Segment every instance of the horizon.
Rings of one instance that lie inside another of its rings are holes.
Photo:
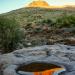
[[[18,0],[20,1],[16,0],[11,0],[13,1],[7,0],[0,0],[0,14],[8,12],[14,10],[25,7],[30,3],[33,1],[35,0]],[[43,0],[45,1],[51,6],[65,6],[70,5],[71,6],[75,6],[75,1],[73,0],[51,0],[53,1],[49,0]]]

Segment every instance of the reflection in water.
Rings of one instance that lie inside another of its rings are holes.
[[[53,73],[64,69],[62,68],[57,68],[49,70],[38,72],[34,72],[34,75],[53,75]]]
[[[35,62],[25,65],[20,66],[17,70],[17,71],[21,71],[29,73],[32,73],[32,75],[59,75],[57,74],[64,71],[64,68],[62,68],[59,66],[53,64],[47,63],[42,63]]]

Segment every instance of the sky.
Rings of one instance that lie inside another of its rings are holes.
[[[3,13],[8,12],[12,10],[18,9],[24,7],[29,3],[33,1],[34,0],[0,0],[0,14]],[[75,5],[75,0],[44,0],[46,1],[51,5],[57,6],[68,5]]]

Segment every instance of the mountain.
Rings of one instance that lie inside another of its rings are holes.
[[[32,2],[26,7],[38,7],[49,8],[50,7],[48,3],[46,1],[42,0],[36,0]]]

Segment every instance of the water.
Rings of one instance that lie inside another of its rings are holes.
[[[66,70],[65,69],[60,67],[61,66],[58,66],[53,64],[47,63],[31,63],[27,65],[23,65],[18,68],[17,71],[20,71],[18,72],[22,74],[23,73],[27,75],[57,75],[62,72]]]
[[[34,72],[34,75],[57,75],[63,71],[65,70],[62,68],[55,68],[53,69],[52,69],[40,72]]]

